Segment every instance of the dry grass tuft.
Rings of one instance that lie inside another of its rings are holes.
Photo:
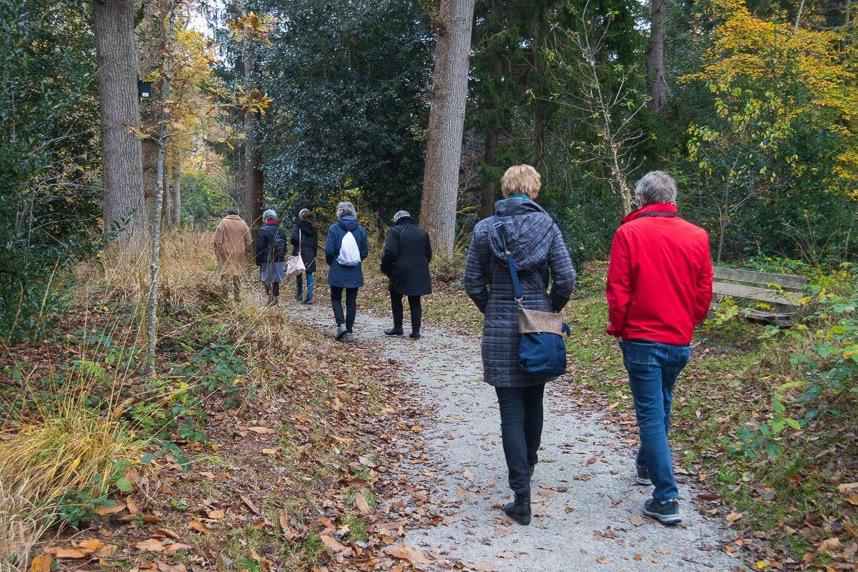
[[[25,498],[7,487],[0,478],[0,571],[26,570],[31,552],[36,543],[46,530],[49,519],[45,518],[45,512],[36,508]]]
[[[22,422],[8,438],[0,443],[0,481],[8,488],[15,491],[35,506],[43,506],[56,501],[71,491],[89,490],[94,497],[106,492],[114,475],[116,461],[136,456],[139,451],[133,443],[133,434],[127,432],[121,424],[85,407],[82,398],[71,398],[64,401],[55,414],[46,414],[39,420]]]

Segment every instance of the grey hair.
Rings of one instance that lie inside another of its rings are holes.
[[[239,214],[239,210],[237,206],[230,206],[226,211],[228,215],[237,215]]]
[[[273,220],[277,220],[277,213],[273,209],[269,209],[265,211],[264,212],[262,216],[263,220],[264,221]]]
[[[641,206],[653,203],[676,203],[677,193],[677,188],[674,179],[667,173],[663,171],[651,171],[643,176],[636,184],[635,189],[635,194]]]
[[[356,216],[356,209],[352,202],[345,201],[339,203],[337,207],[336,214],[337,218],[340,218],[344,216]]]
[[[401,211],[396,212],[393,217],[393,222],[396,223],[401,219],[406,217],[411,218],[411,214],[407,211],[403,210],[399,210]]]

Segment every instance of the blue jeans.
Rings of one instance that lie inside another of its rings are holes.
[[[307,285],[306,294],[306,300],[313,300],[314,290],[314,277],[313,273],[306,273],[306,281]],[[298,274],[296,278],[297,289],[296,293],[296,297],[300,298],[303,293],[303,274]]]
[[[637,458],[638,465],[647,468],[654,487],[653,497],[656,501],[677,500],[678,494],[668,440],[673,390],[679,374],[689,361],[691,354],[691,346],[681,346],[650,342],[623,340],[621,344],[625,367],[628,372],[631,390],[634,400],[641,444]]]
[[[530,467],[535,466],[538,460],[537,452],[540,446],[543,426],[543,403],[544,383],[525,387],[496,388],[501,419],[503,448],[508,470],[509,487],[516,493],[530,493]]]

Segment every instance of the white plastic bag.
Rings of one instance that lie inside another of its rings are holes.
[[[337,261],[341,266],[352,267],[357,266],[361,263],[360,252],[356,240],[351,231],[348,231],[345,235],[342,240],[341,246]]]

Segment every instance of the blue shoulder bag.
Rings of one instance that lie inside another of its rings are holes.
[[[562,336],[569,331],[569,327],[564,323],[559,313],[526,309],[523,305],[523,294],[515,260],[507,246],[501,221],[496,217],[494,228],[498,233],[506,258],[513,285],[515,299],[518,305],[518,320],[519,340],[518,361],[521,371],[535,377],[555,377],[565,373],[567,366],[566,351]]]

